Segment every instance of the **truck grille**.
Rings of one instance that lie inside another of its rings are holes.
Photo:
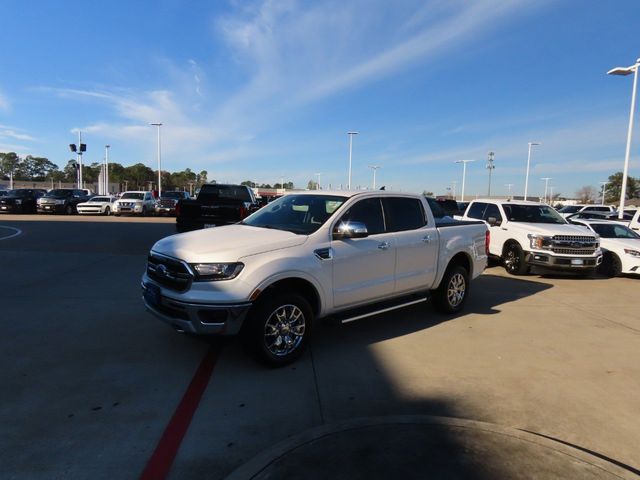
[[[557,235],[552,238],[552,251],[557,254],[570,255],[593,255],[597,249],[599,245],[597,238],[593,236],[581,236],[561,235]]]
[[[147,275],[156,282],[170,289],[182,292],[188,290],[191,284],[193,277],[191,273],[185,264],[179,261],[156,255],[151,254],[148,256],[147,269]]]

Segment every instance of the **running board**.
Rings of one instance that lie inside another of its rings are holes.
[[[381,314],[413,305],[425,302],[429,300],[429,295],[423,295],[419,296],[415,295],[390,301],[381,302],[371,305],[350,310],[330,317],[330,321],[337,323],[344,324],[365,318]]]

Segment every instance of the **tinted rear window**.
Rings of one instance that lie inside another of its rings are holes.
[[[226,185],[203,185],[198,195],[198,199],[231,199],[246,202],[251,202],[252,200],[248,188],[242,186]]]
[[[423,206],[419,199],[411,198],[390,197],[388,198],[383,198],[383,201],[387,231],[392,232],[418,229],[422,227],[426,224]]]

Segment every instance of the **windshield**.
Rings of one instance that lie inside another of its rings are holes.
[[[161,198],[174,199],[179,199],[183,198],[184,195],[183,192],[163,192]]]
[[[546,205],[535,205],[513,204],[503,204],[503,208],[509,221],[514,222],[540,223],[553,224],[565,224],[567,223],[553,208]]]
[[[8,191],[8,195],[12,196],[21,197],[28,196],[29,192],[29,190],[25,189],[16,189]]]
[[[251,226],[284,230],[298,234],[310,234],[314,232],[329,219],[336,210],[346,201],[346,197],[323,195],[298,195],[292,194],[281,197],[270,203],[246,219],[242,223]]]
[[[204,202],[213,201],[220,199],[225,199],[246,202],[252,202],[251,195],[249,189],[243,186],[230,185],[207,184],[202,186],[198,194],[197,199]]]
[[[583,206],[570,205],[569,206],[565,206],[558,210],[559,213],[566,213],[564,214],[574,213],[578,212],[582,207]]]
[[[47,196],[69,196],[73,194],[73,190],[59,189],[55,189],[50,191],[47,193]]]
[[[617,224],[603,224],[598,223],[596,224],[591,224],[591,228],[599,235],[603,238],[615,238],[640,239],[640,235],[639,235],[632,230],[625,226]]]
[[[143,200],[144,196],[144,193],[128,192],[127,192],[122,195],[121,199],[126,199]]]

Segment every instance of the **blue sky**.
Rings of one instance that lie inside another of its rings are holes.
[[[85,162],[102,162],[105,144],[111,144],[110,159],[125,165],[142,162],[156,169],[156,133],[150,122],[162,122],[163,168],[171,170],[208,170],[209,178],[232,183],[248,179],[273,184],[283,177],[302,187],[319,172],[322,185],[338,187],[347,183],[349,129],[360,132],[353,142],[353,186],[371,186],[373,172],[367,165],[379,165],[377,184],[407,191],[445,193],[455,180],[459,195],[463,169],[455,160],[476,159],[467,168],[466,196],[487,194],[488,174],[485,167],[488,150],[494,151],[493,193],[523,193],[528,141],[543,143],[533,151],[528,193],[542,195],[546,176],[556,192],[571,197],[582,185],[598,186],[623,165],[633,77],[606,76],[609,68],[631,65],[640,55],[640,2],[633,0],[516,1],[492,0],[216,1],[92,2],[3,0],[0,4],[0,72],[0,150],[47,157],[62,168],[71,157],[67,144],[76,142],[79,127],[88,146]],[[640,178],[639,140],[633,147],[629,174]]]

